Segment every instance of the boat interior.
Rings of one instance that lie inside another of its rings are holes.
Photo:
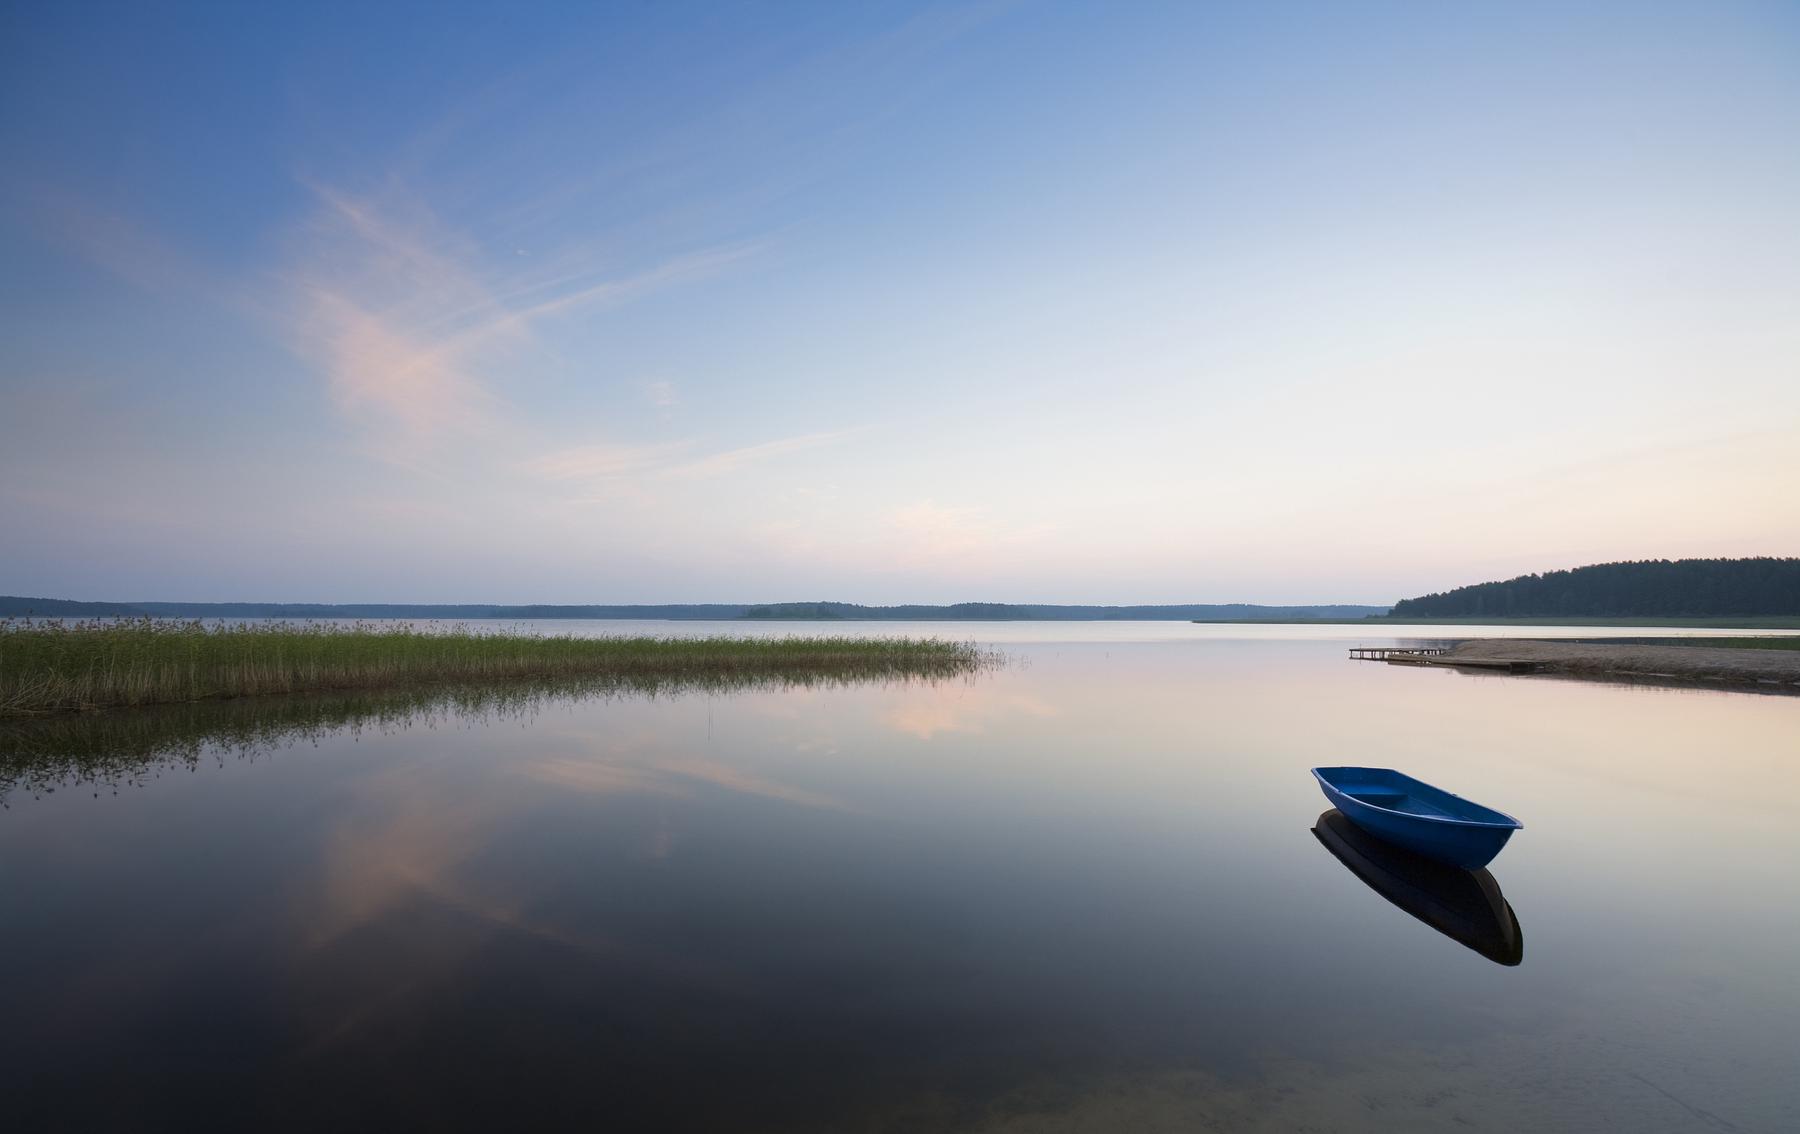
[[[1469,823],[1518,826],[1517,822],[1505,814],[1442,790],[1390,769],[1376,768],[1339,767],[1316,769],[1317,774],[1335,790],[1357,801],[1399,813],[1438,819],[1451,819]]]
[[[1346,785],[1339,790],[1360,801],[1382,808],[1416,815],[1451,818],[1465,817],[1418,796],[1386,785]]]

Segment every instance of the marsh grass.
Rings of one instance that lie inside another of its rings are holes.
[[[593,679],[719,681],[946,677],[975,672],[995,659],[972,644],[909,638],[791,637],[586,637],[479,631],[460,626],[445,628],[399,623],[318,624],[283,622],[218,625],[145,619],[74,622],[16,622],[0,625],[0,717],[286,694],[370,690],[450,684]]]

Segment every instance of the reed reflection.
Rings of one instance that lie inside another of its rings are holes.
[[[1456,941],[1502,965],[1517,966],[1523,959],[1522,931],[1496,880],[1487,869],[1465,870],[1429,859],[1369,835],[1334,807],[1321,814],[1312,830],[1319,842],[1375,892],[1409,914]]]
[[[335,735],[386,734],[453,722],[461,724],[530,719],[552,705],[588,700],[651,699],[693,694],[716,695],[860,686],[927,687],[978,681],[981,675],[803,674],[723,674],[678,676],[636,675],[547,680],[519,680],[473,685],[452,684],[340,694],[291,694],[0,719],[0,808],[76,786],[98,793],[136,785],[170,770],[191,770],[208,761],[222,766],[227,759],[247,760]]]

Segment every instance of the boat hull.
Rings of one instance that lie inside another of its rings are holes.
[[[1468,870],[1483,868],[1497,856],[1521,824],[1508,817],[1387,769],[1342,769],[1313,769],[1325,796],[1340,812],[1364,831],[1421,855]],[[1403,801],[1437,813],[1415,814],[1373,801],[1380,800]]]

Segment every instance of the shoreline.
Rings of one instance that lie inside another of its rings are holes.
[[[1585,618],[1489,617],[1399,618],[1383,616],[1349,619],[1273,620],[1269,619],[1191,619],[1194,624],[1261,624],[1352,625],[1378,629],[1426,626],[1506,626],[1559,628],[1570,627],[1672,629],[1739,629],[1752,631],[1800,629],[1800,615],[1759,615],[1755,616],[1697,616],[1688,618],[1599,616]]]
[[[1422,656],[1399,653],[1387,660],[1392,664],[1646,682],[1672,682],[1768,692],[1800,694],[1800,651],[1690,645],[1606,644],[1517,639],[1475,639],[1459,643],[1441,656]]]

